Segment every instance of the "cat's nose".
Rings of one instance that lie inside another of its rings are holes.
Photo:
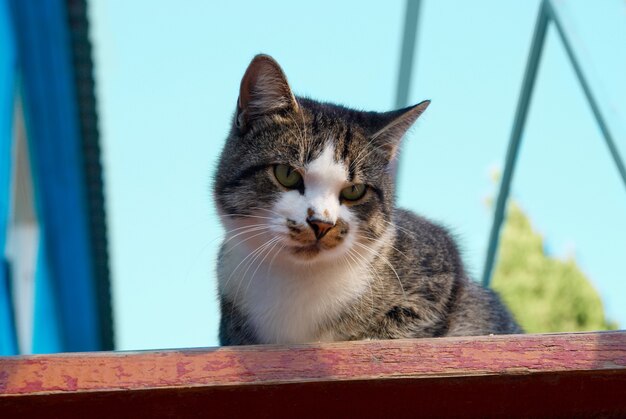
[[[308,217],[306,220],[309,225],[313,231],[315,235],[317,240],[319,240],[327,234],[336,224],[329,221],[314,217]]]

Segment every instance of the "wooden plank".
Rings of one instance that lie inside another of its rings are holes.
[[[551,416],[626,415],[626,332],[597,332],[590,333],[354,342],[289,346],[259,346],[136,352],[66,354],[0,358],[0,410],[2,417],[58,414],[64,417],[132,417],[136,415],[170,417],[229,416],[277,417],[298,415],[353,416],[451,416]]]

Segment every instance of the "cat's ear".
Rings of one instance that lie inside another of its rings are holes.
[[[371,136],[372,142],[381,150],[386,154],[389,160],[393,160],[401,143],[402,138],[417,119],[426,109],[430,103],[428,99],[416,105],[401,109],[381,114],[381,119],[376,130]]]
[[[263,115],[278,111],[287,110],[296,111],[298,106],[295,98],[290,88],[286,77],[278,63],[271,56],[261,54],[254,57],[243,76],[241,83],[237,109],[236,123],[238,128],[245,130],[253,120]]]

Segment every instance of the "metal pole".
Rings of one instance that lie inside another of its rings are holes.
[[[506,156],[505,166],[501,181],[497,199],[483,274],[482,281],[483,286],[487,287],[490,283],[499,242],[500,232],[504,217],[511,184],[523,132],[539,64],[549,21],[548,0],[544,0],[541,4],[536,21],[535,28],[517,107]]]
[[[421,4],[421,0],[407,0],[405,12],[405,21],[398,80],[396,98],[396,108],[402,108],[408,106],[408,101],[415,51],[415,47],[417,40],[417,29]]]
[[[626,169],[624,163],[615,144],[613,137],[603,116],[596,100],[583,73],[578,60],[564,31],[561,22],[562,17],[557,14],[555,6],[549,1],[546,2],[548,6],[547,11],[550,17],[555,24],[558,33],[561,39],[574,70],[593,113],[597,123],[603,135],[612,157],[621,177],[626,188]]]

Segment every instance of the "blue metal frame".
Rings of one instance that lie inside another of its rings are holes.
[[[421,0],[407,0],[406,5],[404,30],[400,60],[396,98],[396,108],[403,108],[409,105],[408,100],[410,92],[411,80],[413,76],[414,59],[417,40],[417,33],[421,4]]]
[[[489,241],[482,281],[484,286],[489,286],[499,242],[500,231],[503,223],[509,194],[522,136],[539,65],[549,21],[546,10],[548,3],[544,1],[540,5],[526,68],[523,79],[521,92],[518,100],[517,109],[509,141],[506,157],[504,170],[500,184]]]
[[[626,170],[612,135],[599,107],[597,101],[581,68],[562,25],[562,19],[551,0],[543,0],[540,6],[526,69],[508,147],[504,172],[500,185],[483,273],[482,282],[483,286],[489,286],[493,271],[499,243],[499,237],[504,218],[511,185],[530,101],[545,40],[545,36],[549,22],[553,22],[577,77],[608,147],[622,181],[626,188]]]
[[[51,347],[60,342],[62,351],[89,351],[102,349],[92,256],[88,225],[80,133],[66,7],[63,0],[36,1],[32,0],[10,0],[16,31],[19,65],[21,74],[24,109],[34,179],[36,206],[42,234],[42,238],[47,271],[39,275],[38,282],[48,281],[51,294],[42,299],[42,292],[36,292],[36,312],[41,314],[35,321],[38,325],[43,313],[53,313],[59,322],[56,336],[50,336],[51,345],[41,342],[42,335],[34,338],[39,347]],[[34,333],[50,333],[39,328]]]
[[[7,0],[0,0],[0,355],[12,355],[18,352],[14,320],[8,264],[4,256],[10,204],[10,191],[12,167],[13,113],[14,101],[16,61],[13,34]]]
[[[533,90],[549,23],[553,22],[596,120],[624,185],[626,188],[626,167],[617,147],[612,134],[576,56],[562,25],[563,16],[559,14],[551,0],[543,0],[540,5],[516,111],[507,150],[503,175],[500,183],[482,278],[482,285],[489,286],[492,276],[499,243],[500,234],[505,215],[509,194]],[[418,22],[421,4],[421,0],[407,0],[406,5],[404,32],[396,98],[396,106],[400,108],[408,105],[408,98],[413,68]]]
[[[596,98],[593,93],[574,53],[568,38],[563,29],[562,21],[565,16],[563,13],[559,13],[555,7],[551,2],[547,2],[548,6],[547,11],[556,28],[572,66],[598,125],[602,133],[608,148],[624,185],[626,188],[626,170],[623,159],[620,154],[608,125],[601,111]]]

